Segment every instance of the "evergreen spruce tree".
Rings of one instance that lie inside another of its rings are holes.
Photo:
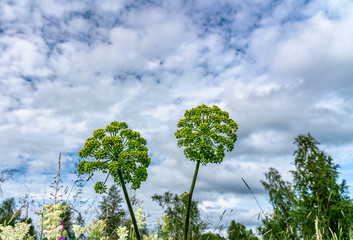
[[[118,237],[115,231],[114,230],[121,225],[122,225],[125,220],[126,214],[125,210],[123,209],[122,204],[123,199],[120,193],[120,191],[114,183],[109,189],[107,195],[102,197],[102,200],[99,205],[99,219],[108,220],[107,227],[107,236],[111,236],[110,240],[118,239]]]
[[[18,212],[13,218],[10,223],[10,220],[14,214],[18,209],[16,209],[16,205],[15,198],[8,198],[3,201],[0,206],[0,224],[3,224],[12,226],[16,225],[14,224],[19,221],[21,217],[21,212]]]

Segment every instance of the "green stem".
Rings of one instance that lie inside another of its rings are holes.
[[[184,240],[186,240],[188,239],[189,223],[190,213],[191,211],[192,197],[195,185],[198,172],[200,164],[200,159],[198,162],[197,160],[197,164],[195,169],[192,183],[188,197],[188,202],[186,216],[184,231]]]
[[[40,240],[42,240],[43,236],[44,228],[44,214],[42,211],[41,215],[42,219],[41,225],[41,229]]]
[[[122,174],[120,170],[118,170],[119,179],[122,187],[123,189],[124,196],[130,213],[131,219],[133,223],[136,237],[137,240],[141,240],[139,232],[137,223],[132,206],[130,201],[126,187],[124,181]]]

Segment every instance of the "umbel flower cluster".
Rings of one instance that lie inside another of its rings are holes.
[[[16,223],[14,227],[12,226],[2,226],[4,225],[0,224],[0,239],[3,240],[21,240],[25,238],[30,228],[30,224],[29,224],[22,222],[20,223]],[[27,240],[31,240],[33,239],[32,237],[28,237]]]
[[[178,140],[178,147],[185,147],[184,152],[185,156],[191,160],[196,162],[199,161],[204,165],[208,163],[221,163],[225,155],[225,150],[230,151],[234,150],[234,144],[237,139],[236,130],[237,132],[238,127],[235,121],[230,118],[228,112],[221,110],[218,106],[209,107],[205,105],[201,105],[196,108],[191,109],[186,111],[184,115],[185,118],[180,120],[177,125],[179,129],[175,133],[175,135]]]
[[[128,125],[124,122],[118,122],[114,121],[104,129],[98,129],[94,131],[93,136],[87,139],[83,149],[79,153],[79,157],[84,158],[91,157],[96,159],[96,161],[92,161],[84,160],[79,163],[78,170],[80,174],[85,173],[90,173],[97,171],[109,172],[109,174],[113,176],[115,182],[119,185],[121,185],[119,175],[120,172],[124,181],[124,184],[132,182],[131,188],[136,189],[140,187],[141,183],[147,179],[147,168],[150,163],[150,159],[148,155],[148,150],[146,146],[146,140],[140,136],[139,132],[128,129]],[[105,181],[104,183],[100,181],[96,183],[95,187],[96,193],[102,193],[106,191]]]

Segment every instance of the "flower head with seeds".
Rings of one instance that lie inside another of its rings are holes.
[[[193,193],[200,165],[207,165],[207,163],[221,163],[225,156],[225,150],[230,151],[234,150],[234,144],[237,139],[236,131],[238,127],[235,121],[229,118],[229,114],[216,106],[210,107],[203,105],[185,111],[184,118],[179,121],[177,125],[178,129],[175,133],[176,138],[178,139],[177,143],[179,147],[185,147],[184,152],[185,156],[196,163],[193,180],[188,195],[187,193],[188,201],[184,231],[184,240],[188,240],[190,214],[192,198]]]
[[[78,170],[79,174],[86,173],[91,173],[95,171],[99,171],[107,172],[114,177],[114,181],[121,185],[118,174],[119,170],[121,172],[125,183],[132,183],[131,188],[135,189],[139,188],[141,183],[147,179],[147,168],[150,163],[150,159],[148,155],[148,150],[146,146],[146,140],[139,135],[141,133],[128,129],[128,125],[124,122],[118,122],[114,121],[104,129],[98,129],[94,131],[93,136],[87,139],[83,149],[80,150],[79,155],[82,158],[90,157],[96,159],[96,161],[90,161],[84,160],[79,163]],[[96,192],[101,193],[105,192],[106,188],[105,183],[101,182],[97,182],[95,186]]]
[[[184,115],[185,118],[180,120],[177,125],[180,129],[175,132],[175,135],[178,140],[178,147],[185,147],[184,153],[186,157],[193,161],[200,161],[204,166],[208,163],[221,163],[225,155],[225,150],[232,151],[234,147],[234,144],[237,139],[236,130],[237,132],[238,127],[235,121],[229,118],[229,114],[216,106],[210,107],[203,105],[197,107],[186,111]]]

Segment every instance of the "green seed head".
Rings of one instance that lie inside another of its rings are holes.
[[[79,155],[82,158],[90,158],[90,160],[84,160],[79,163],[78,167],[78,171],[80,174],[87,173],[91,173],[95,171],[109,172],[113,176],[116,183],[120,184],[118,174],[119,170],[123,175],[124,183],[132,182],[132,188],[136,189],[140,187],[142,181],[147,180],[147,168],[150,163],[150,159],[148,155],[147,143],[145,139],[141,137],[139,133],[128,128],[128,125],[124,122],[118,122],[114,121],[104,129],[101,128],[94,131],[93,137],[87,139],[82,150],[80,150]],[[102,182],[97,182],[95,186],[96,193],[101,193],[105,192],[106,188],[105,184]]]
[[[237,139],[236,130],[237,132],[238,127],[235,121],[229,118],[229,114],[216,106],[210,107],[203,105],[197,107],[186,111],[184,115],[185,118],[180,120],[177,125],[179,129],[175,133],[175,135],[178,140],[178,147],[185,147],[184,153],[186,157],[193,161],[200,161],[205,165],[208,163],[221,163],[225,155],[224,151],[232,151],[234,148],[234,144]]]

